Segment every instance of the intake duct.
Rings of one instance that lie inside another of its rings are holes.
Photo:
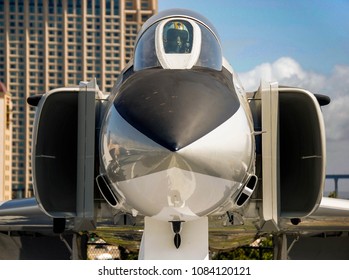
[[[41,207],[48,213],[54,217],[61,217],[74,216],[76,212],[77,188],[76,184],[77,180],[77,160],[78,142],[77,138],[78,110],[78,91],[73,89],[57,90],[44,95],[40,100],[36,115],[36,120],[33,137],[33,177],[35,193]]]
[[[96,96],[99,91],[95,79],[88,83],[82,82],[79,87],[69,87],[54,89],[42,95],[28,98],[28,102],[36,108],[33,136],[32,158],[33,176],[33,186],[36,198],[41,209],[50,216],[58,220],[70,217],[79,217],[79,231],[85,225],[89,225],[93,218],[94,204],[95,142],[95,120]],[[60,225],[55,228],[63,228]]]
[[[250,107],[253,115],[256,141],[257,167],[262,186],[263,219],[268,220],[273,220],[276,225],[279,217],[286,218],[301,218],[309,215],[317,209],[322,197],[325,178],[326,147],[324,122],[320,106],[326,105],[331,101],[327,96],[314,94],[304,89],[280,86],[276,83],[262,83],[257,92],[249,94]],[[244,198],[248,194],[248,190],[244,190],[238,199],[239,204],[244,202]]]
[[[291,88],[279,88],[279,160],[280,168],[279,172],[280,184],[280,215],[286,217],[301,217],[311,214],[317,207],[322,197],[325,174],[325,162],[326,158],[325,149],[325,136],[324,127],[321,110],[316,96],[304,90]]]

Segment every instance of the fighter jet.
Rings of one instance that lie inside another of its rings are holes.
[[[112,229],[116,238],[126,234],[119,230],[127,228],[128,237],[139,243],[139,259],[209,259],[209,251],[230,248],[233,239],[244,231],[252,240],[269,233],[285,241],[287,234],[300,235],[311,232],[316,233],[348,228],[349,202],[342,200],[323,199],[326,160],[325,131],[321,107],[331,102],[327,96],[312,93],[304,89],[282,86],[275,82],[262,82],[260,88],[254,92],[247,93],[234,70],[224,57],[218,32],[208,19],[192,11],[177,9],[160,12],[148,20],[140,31],[135,44],[133,58],[120,75],[110,94],[101,93],[95,80],[81,83],[78,87],[59,88],[28,99],[28,103],[37,108],[33,134],[32,161],[35,199],[0,203],[0,230],[37,231],[72,232],[77,235],[82,232],[102,232],[102,225]],[[284,255],[288,244],[284,242],[279,251]]]

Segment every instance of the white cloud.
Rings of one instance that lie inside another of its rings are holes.
[[[286,85],[304,88],[312,92],[329,95],[331,98],[331,103],[327,106],[323,108],[327,139],[328,167],[328,173],[345,173],[349,174],[349,65],[337,65],[329,75],[322,74],[304,70],[298,62],[289,57],[283,57],[272,63],[264,63],[247,72],[239,74],[240,79],[247,91],[253,91],[257,89],[261,80],[270,81],[276,81],[281,85]]]
[[[244,73],[240,73],[239,76],[241,80],[247,91],[255,90],[259,86],[260,80],[271,81],[276,81],[283,85],[302,87],[306,86],[316,90],[324,86],[325,82],[325,77],[319,74],[311,72],[307,72],[303,70],[301,66],[298,62],[291,58],[287,57],[283,57],[272,63],[264,63],[256,67],[252,70]]]

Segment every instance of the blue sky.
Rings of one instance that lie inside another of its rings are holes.
[[[288,1],[276,0],[263,1],[259,0],[240,1],[232,0],[159,0],[159,11],[171,8],[187,8],[200,13],[208,18],[216,27],[222,40],[224,54],[233,66],[237,72],[246,71],[261,63],[275,60],[283,56],[290,56],[300,63],[305,70],[310,70],[329,74],[335,64],[349,64],[349,0],[319,0],[315,1],[297,0]]]
[[[323,112],[326,128],[327,150],[327,174],[349,174],[349,0],[318,0],[314,1],[306,0],[250,0],[246,1],[228,0],[158,0],[160,11],[171,8],[184,8],[193,10],[207,17],[215,26],[221,38],[224,55],[239,75],[246,90],[255,90],[258,86],[261,79],[269,81],[277,81],[281,84],[302,87],[315,93],[328,94],[331,98],[331,104],[323,108]],[[349,183],[344,181],[347,186]]]

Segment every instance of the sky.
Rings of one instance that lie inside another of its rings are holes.
[[[224,55],[238,74],[246,90],[251,91],[257,89],[261,79],[268,81],[276,81],[284,85],[301,87],[316,93],[329,95],[332,101],[329,106],[323,107],[323,113],[326,127],[327,161],[326,174],[349,174],[349,25],[349,0],[319,0],[315,1],[293,0],[250,0],[246,1],[228,0],[158,0],[159,11],[172,8],[183,8],[193,10],[208,18],[218,31],[221,41]]]

